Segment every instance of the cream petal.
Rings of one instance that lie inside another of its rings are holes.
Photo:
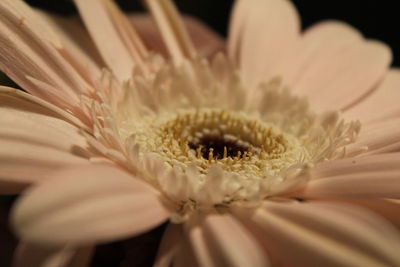
[[[195,18],[188,16],[183,16],[183,20],[186,27],[196,49],[198,54],[202,56],[209,57],[215,55],[219,51],[223,51],[225,44],[222,38],[203,23]],[[153,18],[149,15],[137,13],[130,16],[130,18],[141,37],[148,47],[153,50],[166,56],[168,55],[167,49],[164,44],[161,35]]]
[[[253,1],[239,0],[235,4],[229,30],[228,47],[228,52],[231,59],[238,64],[242,73],[245,84],[251,88],[261,82],[266,82],[275,76],[281,74],[277,72],[278,67],[285,61],[285,55],[288,55],[295,46],[299,38],[300,30],[300,24],[297,12],[293,5],[290,1],[274,0],[257,0]]]
[[[74,249],[67,247],[58,248],[52,247],[45,247],[27,243],[23,243],[18,245],[14,257],[13,267],[80,267],[84,267],[89,266],[91,256],[93,249],[92,247],[88,247],[84,248]]]
[[[68,99],[71,103],[71,107],[76,106],[79,100],[78,95],[87,92],[88,85],[84,80],[58,51],[68,47],[63,46],[57,36],[38,14],[22,1],[18,0],[5,0],[0,2],[0,11],[1,17],[0,24],[1,42],[0,61],[0,68],[10,77],[31,93],[51,101],[51,98],[41,89],[27,79],[27,75],[54,86],[58,97]]]
[[[235,211],[247,225],[252,228],[257,237],[265,244],[273,247],[282,254],[278,255],[283,266],[396,266],[400,263],[400,259],[397,249],[400,244],[400,236],[398,230],[378,216],[360,207],[347,205],[343,203],[336,204],[332,203],[306,203],[296,204],[265,202],[263,206],[252,213],[241,211]]]
[[[400,118],[387,118],[389,119],[374,122],[372,123],[366,123],[362,125],[361,131],[358,137],[355,142],[347,147],[348,154],[351,155],[354,151],[358,151],[360,147],[367,147],[368,149],[367,153],[370,154],[384,153],[400,151]]]
[[[208,214],[198,222],[188,228],[188,235],[193,245],[195,254],[201,266],[269,266],[269,261],[264,251],[246,228],[238,221],[230,215],[212,214]]]
[[[100,164],[87,167],[71,167],[56,175],[61,179],[55,179],[31,189],[17,202],[12,217],[12,223],[19,237],[27,242],[31,242],[47,244],[77,244],[81,245],[114,240],[143,233],[158,225],[167,219],[169,212],[161,202],[161,198],[154,189],[134,176],[123,171],[114,166]]]
[[[363,122],[368,122],[380,120],[388,117],[394,117],[400,114],[400,108],[397,100],[400,99],[400,69],[395,68],[389,70],[389,71],[380,85],[370,94],[364,99],[357,103],[348,110],[345,111],[344,116],[350,119],[357,119]]]
[[[288,85],[300,94],[308,96],[313,106],[318,109],[343,109],[351,105],[364,96],[381,80],[388,69],[391,59],[391,52],[389,47],[382,43],[375,41],[367,40],[363,40],[358,32],[345,24],[336,22],[325,22],[316,25],[306,31],[296,51],[297,56],[289,64],[293,64],[292,70],[287,70]],[[284,82],[286,77],[283,73]]]
[[[46,103],[28,94],[10,88],[0,87],[0,126],[0,193],[6,194],[11,194],[18,193],[29,184],[43,181],[52,177],[51,171],[62,168],[68,164],[88,164],[89,162],[85,156],[86,141],[84,137],[79,134],[79,129],[67,122],[58,118],[62,116],[62,112],[57,113],[58,109],[50,104]]]

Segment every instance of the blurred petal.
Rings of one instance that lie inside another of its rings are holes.
[[[13,267],[18,267],[84,267],[89,266],[89,263],[92,252],[92,247],[74,249],[66,247],[60,248],[48,247],[44,247],[26,243],[21,243],[17,248],[14,257]]]
[[[400,259],[397,249],[400,244],[400,234],[394,227],[378,216],[368,211],[358,207],[344,204],[322,203],[312,203],[296,204],[265,202],[262,208],[255,209],[254,213],[250,213],[244,209],[236,212],[247,225],[253,230],[257,237],[267,246],[272,246],[281,254],[277,255],[284,266],[396,266],[400,263]]]
[[[345,112],[345,117],[351,119],[358,119],[364,122],[368,122],[380,120],[384,118],[390,117],[394,117],[400,115],[400,109],[398,101],[400,98],[400,69],[394,68],[389,71],[382,82],[376,90],[375,90],[364,99],[360,101],[355,105]]]
[[[344,199],[339,201],[347,202],[351,204],[358,205],[359,205],[380,215],[386,219],[394,225],[399,229],[400,229],[400,203],[398,203],[384,199]]]
[[[229,31],[228,46],[228,53],[231,59],[237,63],[242,72],[245,83],[251,88],[261,82],[266,82],[275,76],[282,74],[277,71],[277,67],[285,61],[285,55],[289,54],[296,45],[299,38],[300,30],[300,24],[297,12],[290,1],[283,0],[256,0],[252,1],[240,0],[235,3]]]
[[[161,202],[160,198],[153,188],[131,175],[113,166],[103,165],[96,165],[89,167],[74,167],[56,175],[62,179],[53,180],[34,188],[26,193],[17,203],[12,217],[13,225],[21,239],[30,242],[49,244],[87,244],[110,241],[143,233],[165,221],[170,214]]]
[[[179,248],[182,242],[183,234],[181,227],[181,225],[169,224],[166,229],[160,244],[154,265],[156,267],[170,267],[173,259],[176,254],[179,253]]]
[[[358,32],[345,24],[336,22],[326,22],[316,25],[305,32],[297,52],[298,56],[294,60],[292,70],[292,74],[288,74],[290,86],[296,91],[309,97],[310,101],[315,108],[324,109],[343,109],[354,103],[373,89],[382,78],[389,67],[392,58],[390,48],[384,44],[376,41],[367,40],[363,40]]]
[[[195,18],[188,16],[183,16],[183,20],[190,36],[196,49],[198,54],[202,56],[209,57],[215,54],[219,51],[223,51],[225,43],[223,39],[209,28],[203,23]],[[166,56],[168,55],[168,53],[154,19],[150,16],[145,14],[134,14],[130,16],[130,18],[137,30],[139,34],[143,39],[147,46],[151,49]]]
[[[27,185],[33,183],[40,182],[52,177],[51,171],[61,168],[68,164],[83,164],[88,163],[84,153],[86,146],[86,141],[84,137],[79,134],[78,128],[61,119],[65,112],[64,111],[58,112],[59,109],[28,94],[10,88],[0,87],[0,125],[0,193],[5,193],[9,194],[18,193]],[[66,117],[76,121],[76,119],[67,115]]]
[[[193,59],[196,54],[192,41],[190,38],[186,28],[178,11],[171,0],[145,0],[145,4],[146,3],[156,22],[169,53],[171,57],[175,63],[180,64],[184,58]]]
[[[188,235],[193,246],[195,254],[201,266],[269,266],[269,261],[265,253],[253,237],[250,232],[235,219],[231,215],[210,214],[196,224],[191,225],[188,230]]]

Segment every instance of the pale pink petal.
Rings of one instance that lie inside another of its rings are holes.
[[[266,82],[275,76],[280,75],[277,68],[286,60],[285,55],[288,55],[295,46],[299,38],[300,26],[298,15],[293,5],[290,1],[274,0],[257,0],[253,1],[239,0],[235,4],[229,30],[228,47],[229,57],[240,66],[246,86],[252,87],[260,82]]]
[[[368,149],[367,153],[369,154],[386,153],[400,151],[400,119],[395,117],[396,118],[389,118],[384,120],[378,121],[372,123],[368,123],[362,124],[361,131],[358,137],[355,142],[347,147],[348,154],[350,155],[354,152],[364,147]]]
[[[182,234],[182,238],[179,239],[180,242],[178,250],[173,259],[172,266],[175,267],[185,267],[189,266],[193,267],[197,267],[201,266],[195,256],[195,252],[192,247],[192,245],[186,236]]]
[[[93,249],[92,247],[82,248],[73,249],[68,247],[46,247],[25,243],[21,243],[17,248],[14,257],[13,267],[80,267],[84,267],[89,266],[90,259]]]
[[[363,122],[369,122],[374,121],[391,116],[393,117],[400,114],[400,109],[398,101],[400,98],[400,69],[390,69],[382,82],[377,89],[370,94],[348,110],[345,111],[344,116],[348,119],[357,119]]]
[[[112,1],[108,0],[101,1],[95,0],[74,0],[90,34],[94,41],[103,59],[116,77],[123,81],[131,77],[135,64],[140,64],[143,59],[147,56],[147,52],[136,32],[125,16]]]
[[[67,122],[58,118],[63,113],[57,113],[57,108],[45,103],[32,96],[17,90],[8,88],[0,87],[0,161],[0,193],[19,193],[23,188],[32,183],[41,182],[52,177],[51,171],[61,168],[68,164],[88,164],[89,162],[87,158],[88,154],[85,150],[87,146],[85,138],[80,135],[78,128]]]
[[[352,157],[331,161],[324,162],[316,165],[312,170],[312,177],[315,179],[328,178],[334,176],[346,175],[369,172],[390,171],[399,171],[400,169],[399,158],[400,160],[400,153],[386,153],[388,154],[366,155],[367,156]]]
[[[56,90],[58,97],[68,99],[71,103],[71,107],[75,106],[79,100],[78,95],[87,92],[88,86],[84,79],[76,71],[63,57],[59,51],[65,49],[57,36],[39,15],[21,0],[5,0],[0,2],[0,12],[1,16],[0,25],[0,68],[10,77],[31,93],[51,101],[51,98],[41,89],[27,79],[28,76],[32,77],[53,86]]]
[[[169,224],[166,229],[161,241],[156,258],[154,263],[154,267],[170,267],[173,259],[176,254],[179,253],[179,247],[182,241],[181,240],[183,237],[183,233],[180,225],[173,224]]]
[[[230,215],[214,214],[208,214],[197,222],[192,222],[192,225],[188,226],[188,235],[193,246],[195,254],[201,266],[269,266],[269,262],[268,258],[263,250],[247,229],[238,221]]]
[[[334,22],[325,22],[316,25],[306,31],[296,51],[296,55],[287,64],[293,65],[286,70],[283,70],[283,77],[285,82],[298,93],[308,96],[313,107],[320,109],[342,109],[349,106],[367,94],[383,77],[388,68],[391,61],[391,52],[388,46],[376,41],[369,41],[363,40],[358,32],[349,26],[342,23]]]
[[[162,36],[169,53],[176,64],[180,64],[186,58],[192,59],[196,55],[196,51],[185,26],[180,15],[171,0],[145,0],[145,1],[155,20]]]
[[[400,203],[397,202],[400,200],[395,201],[391,201],[386,199],[343,199],[339,201],[347,202],[351,204],[359,205],[364,207],[380,215],[389,221],[399,229],[400,229]]]
[[[21,239],[30,242],[49,244],[77,244],[81,245],[102,242],[110,241],[143,233],[155,227],[167,219],[169,212],[165,207],[160,196],[153,188],[132,175],[121,170],[115,166],[105,165],[94,165],[89,167],[71,167],[56,175],[61,179],[54,179],[31,189],[17,203],[12,218],[14,228]]]
[[[315,179],[310,181],[301,191],[294,193],[297,197],[308,199],[323,199],[335,197],[356,198],[400,198],[400,170],[382,170],[378,171],[369,171],[347,174],[343,174],[322,179]]]
[[[64,45],[68,47],[68,49],[63,48],[59,50],[62,55],[88,83],[92,83],[93,79],[97,79],[101,74],[101,70],[105,65],[95,46],[86,30],[77,17],[66,17],[48,13],[37,10],[38,13],[54,31]]]
[[[223,39],[209,28],[203,23],[195,18],[188,16],[182,16],[186,27],[198,54],[202,56],[209,57],[215,54],[219,51],[223,51],[225,46]],[[154,20],[151,16],[143,14],[135,14],[130,16],[132,22],[143,40],[149,48],[166,56],[168,55],[167,49],[164,44],[160,33]]]
[[[400,244],[400,236],[398,230],[377,215],[358,207],[344,204],[322,203],[307,203],[295,204],[266,202],[263,206],[252,213],[242,210],[236,212],[240,217],[265,245],[273,247],[280,254],[276,255],[283,266],[396,266],[400,263],[400,259],[397,249]]]

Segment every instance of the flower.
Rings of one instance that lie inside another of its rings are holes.
[[[3,0],[0,4],[0,67],[30,94],[2,87],[0,97],[2,113],[1,186],[1,193],[18,193],[32,183],[13,209],[12,224],[23,243],[17,251],[17,264],[38,266],[46,261],[59,266],[69,266],[79,261],[88,261],[93,244],[141,234],[169,220],[156,260],[155,266],[266,266],[272,265],[305,266],[313,265],[336,266],[395,266],[400,264],[397,249],[400,245],[399,224],[399,136],[397,99],[400,76],[398,70],[388,70],[391,58],[390,50],[383,43],[365,40],[357,31],[340,22],[324,22],[300,33],[297,14],[291,3],[285,0],[253,1],[237,0],[233,12],[226,54],[220,53],[210,59],[197,52],[174,6],[167,0],[145,0],[160,30],[169,58],[147,48],[158,44],[149,38],[142,40],[141,35],[110,0],[74,0],[97,49],[84,39],[72,39],[68,32],[50,17],[32,10],[20,1]]]

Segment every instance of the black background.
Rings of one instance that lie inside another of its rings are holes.
[[[292,0],[298,9],[302,18],[303,29],[318,21],[329,19],[335,19],[344,21],[352,25],[361,31],[367,38],[378,39],[390,45],[394,54],[394,65],[400,66],[400,44],[399,25],[400,27],[399,5],[397,0],[309,0]],[[229,15],[233,0],[176,0],[175,2],[181,11],[196,16],[222,35],[226,37],[226,32]],[[64,14],[72,14],[76,13],[71,0],[26,0],[32,5],[59,13]],[[135,0],[118,0],[119,5],[127,12],[136,11],[143,11],[141,1]]]

